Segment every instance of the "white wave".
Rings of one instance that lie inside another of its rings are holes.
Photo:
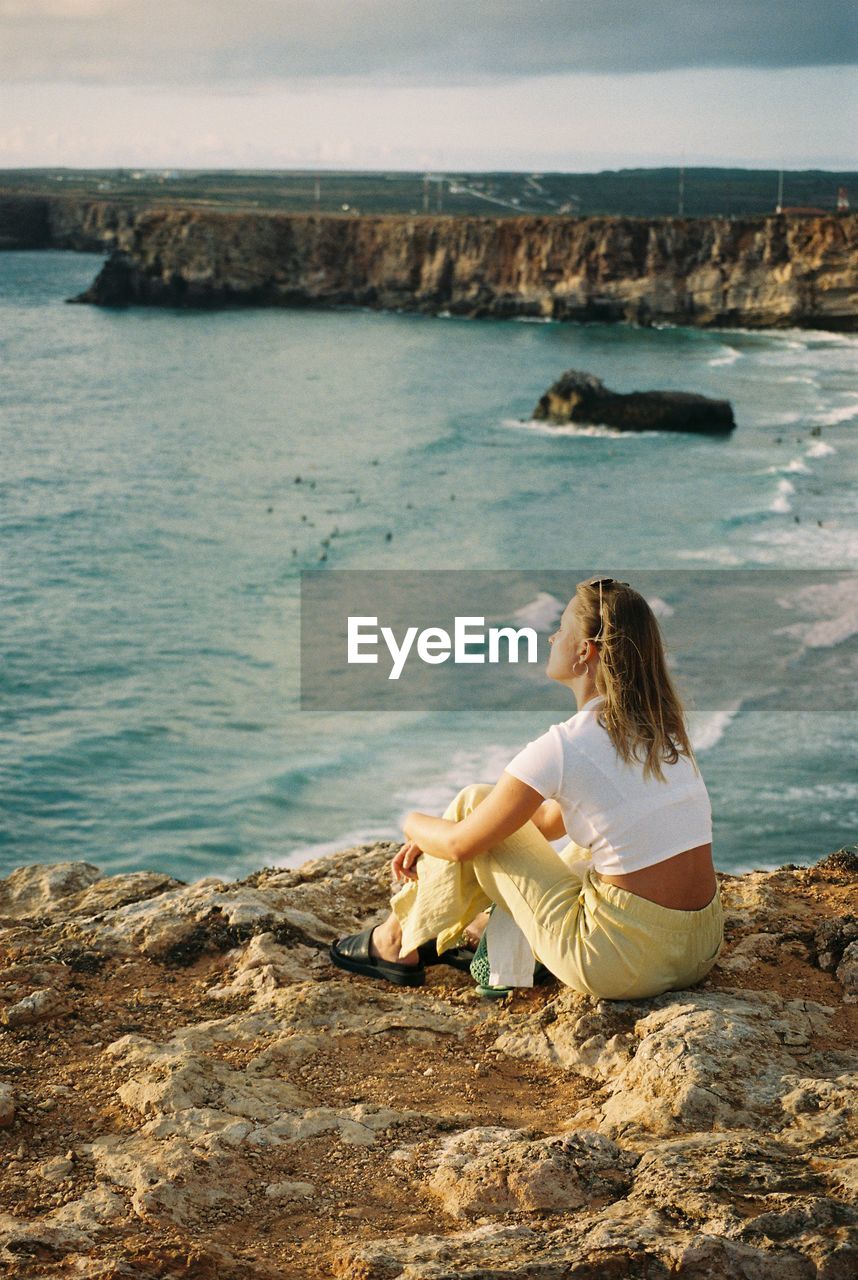
[[[552,317],[528,316],[517,316],[513,317],[514,321],[518,323],[545,324],[551,324],[560,323]]]
[[[677,557],[684,560],[690,560],[730,566],[737,566],[744,563],[743,559],[730,550],[722,546],[716,546],[707,548],[695,549],[680,549],[676,551]]]
[[[777,464],[766,468],[766,474],[785,472],[793,472],[810,474],[811,470],[802,459],[791,459],[789,463],[783,464]]]
[[[790,522],[750,531],[747,540],[755,546],[747,552],[747,563],[757,562],[782,568],[852,569],[858,561],[858,530],[845,527],[838,521],[827,519],[823,528],[814,521],[797,524]]]
[[[853,345],[858,346],[858,338],[848,334],[825,330],[812,330],[795,327],[755,329],[744,328],[740,326],[720,326],[715,330],[708,331],[723,334],[735,333],[744,335],[749,339],[757,342],[766,341],[789,349],[806,348],[814,346]]]
[[[721,740],[742,706],[742,698],[735,700],[725,708],[700,718],[698,713],[690,712],[689,723],[692,746],[696,753],[710,749]]]
[[[553,425],[537,420],[502,419],[500,424],[505,427],[525,430],[553,437],[558,436],[608,438],[625,440],[660,437],[667,433],[655,431],[624,431],[604,425],[579,425],[575,424]]]
[[[524,739],[507,745],[495,743],[472,750],[461,749],[453,754],[448,768],[443,773],[439,771],[432,781],[420,788],[409,788],[407,793],[398,793],[395,803],[403,805],[399,821],[413,808],[422,812],[442,814],[459,790],[473,782],[495,784],[506,766],[530,739]],[[544,730],[548,730],[549,724],[547,717]],[[574,703],[569,714],[574,714]],[[538,736],[538,731],[531,736]]]
[[[331,840],[303,845],[271,864],[277,867],[294,868],[311,859],[319,858],[357,845],[372,844],[381,841],[396,841],[402,839],[402,834],[394,823],[385,829],[353,828]]]
[[[714,357],[706,363],[711,367],[728,366],[734,363],[742,357],[742,353],[736,349],[728,345],[723,348],[723,354]]]
[[[539,592],[535,599],[513,612],[513,617],[516,621],[542,632],[550,631],[558,621],[566,604],[548,592]],[[656,617],[671,617],[674,613],[674,608],[658,596],[646,599]]]
[[[406,814],[412,810],[441,816],[460,788],[472,781],[481,781],[494,782],[496,778],[482,777],[467,778],[456,785],[452,777],[439,776],[431,783],[400,793],[396,796],[396,802],[402,806],[398,813],[397,824],[400,828]],[[506,758],[505,764],[516,754],[514,749]]]
[[[770,505],[769,510],[778,513],[787,513],[791,511],[791,505],[788,496],[795,493],[795,486],[787,479],[782,479],[778,484],[778,494]]]
[[[562,614],[566,603],[559,600],[549,592],[539,592],[534,600],[514,611],[513,616],[516,620],[539,631],[547,631],[554,627]]]
[[[777,629],[774,634],[792,635],[801,641],[803,650],[835,647],[858,633],[858,574],[829,582],[810,584],[796,591],[792,597],[778,597],[777,602],[782,608],[807,615],[807,621],[799,621]]]
[[[858,800],[858,782],[844,781],[837,782],[820,782],[804,786],[794,785],[767,790],[763,788],[755,792],[755,797],[758,801],[775,804],[787,802],[837,802]]]
[[[825,412],[814,411],[809,415],[814,425],[833,426],[850,420],[858,416],[858,403],[833,408]]]
[[[762,424],[766,427],[782,429],[803,421],[803,414],[796,412],[777,415],[767,415]]]
[[[659,597],[647,598],[647,602],[657,618],[664,618],[672,616],[675,612],[672,606]]]
[[[802,334],[802,344],[808,347],[819,346],[858,346],[858,338],[848,334],[832,331],[794,330],[787,330],[784,332],[794,332]]]
[[[513,612],[513,617],[516,621],[543,632],[551,630],[558,621],[567,602],[559,600],[549,592],[539,592],[535,599]],[[657,618],[671,617],[674,613],[673,607],[659,597],[645,598]]]
[[[814,458],[827,456],[838,452],[835,448],[826,442],[818,439],[806,452],[805,456]]]

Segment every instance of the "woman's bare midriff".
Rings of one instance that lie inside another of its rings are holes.
[[[711,842],[682,852],[653,865],[628,874],[612,876],[598,874],[602,880],[668,908],[679,910],[698,910],[708,905],[716,892],[717,884],[712,857]]]

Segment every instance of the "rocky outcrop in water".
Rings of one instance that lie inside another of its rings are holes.
[[[384,914],[394,844],[364,845],[290,869],[265,868],[235,883],[212,875],[190,884],[146,871],[108,876],[83,862],[22,867],[0,882],[0,1263],[10,1280],[33,1276],[213,1280],[396,1280],[464,1280],[631,1276],[696,1280],[852,1280],[858,1261],[855,1142],[858,999],[858,922],[851,912],[858,875],[856,853],[844,850],[808,868],[720,876],[727,944],[701,986],[641,1001],[599,1002],[553,982],[494,1002],[480,1000],[468,975],[440,965],[427,970],[426,986],[406,990],[341,972],[328,960],[326,944]]]
[[[567,370],[540,399],[533,413],[533,418],[557,425],[566,423],[601,424],[629,431],[652,430],[715,434],[726,434],[734,429],[735,423],[731,403],[693,393],[670,391],[635,392],[624,394],[609,391],[600,379],[586,372]]]

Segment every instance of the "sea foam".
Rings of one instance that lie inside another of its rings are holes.
[[[849,421],[858,416],[858,399],[852,405],[843,405],[824,411],[812,411],[809,415],[815,425],[833,426]]]
[[[513,616],[515,620],[523,625],[531,627],[538,631],[548,631],[556,624],[563,612],[566,605],[550,593],[545,591],[539,593],[534,600],[514,611]]]
[[[700,713],[690,712],[689,717],[690,733],[693,749],[697,752],[702,752],[710,749],[720,741],[739,712],[742,705],[742,698],[730,702],[727,707],[701,717]]]
[[[609,438],[619,440],[630,440],[648,438],[658,438],[668,433],[656,431],[624,431],[602,424],[573,424],[553,425],[534,419],[525,420],[513,419],[501,419],[501,425],[507,428],[517,429],[552,437],[561,436],[583,438]]]
[[[778,483],[777,490],[777,495],[770,505],[769,510],[778,513],[787,513],[791,511],[791,505],[789,501],[789,496],[795,493],[795,487],[788,479],[783,479]]]
[[[834,582],[814,583],[801,588],[789,597],[778,597],[777,602],[782,608],[807,615],[805,621],[798,621],[777,629],[774,633],[794,636],[801,641],[803,651],[815,648],[829,648],[841,644],[858,633],[858,575],[842,577]]]
[[[835,448],[826,442],[821,440],[814,442],[806,452],[805,456],[813,458],[828,456],[837,452]]]
[[[707,364],[711,367],[729,366],[733,364],[742,357],[742,352],[728,345],[723,348],[722,353],[708,360]]]

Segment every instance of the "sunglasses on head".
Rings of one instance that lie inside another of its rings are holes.
[[[609,577],[595,578],[580,584],[589,587],[599,587],[599,630],[596,637],[591,637],[594,642],[600,639],[603,626],[602,599],[602,587],[610,585],[617,585],[630,586],[629,583]]]

